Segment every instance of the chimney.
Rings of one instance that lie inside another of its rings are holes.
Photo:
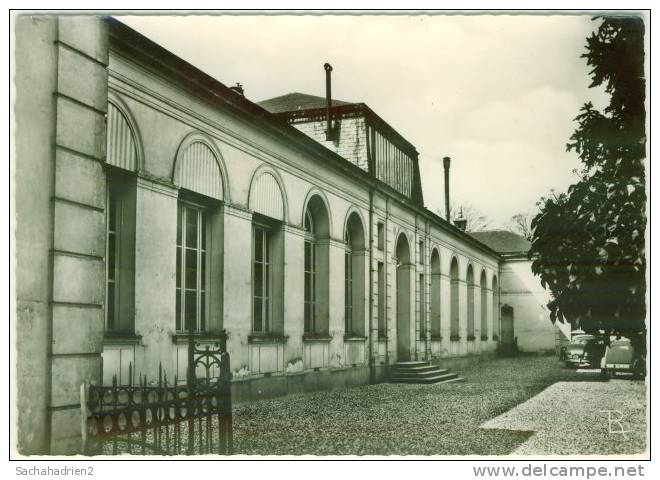
[[[461,230],[465,232],[466,230],[467,224],[467,220],[463,216],[462,208],[461,208],[458,219],[454,220],[454,225]]]
[[[332,67],[329,63],[325,63],[324,67],[326,74],[326,119],[327,121],[326,138],[327,141],[333,140],[332,124],[331,117],[331,109],[332,105],[331,92],[331,77]]]
[[[447,221],[451,223],[450,214],[449,191],[449,177],[450,161],[451,161],[450,157],[443,157],[444,175],[444,179],[445,201],[445,216]]]
[[[231,90],[239,94],[244,97],[244,90],[242,84],[238,83],[235,84],[237,85],[229,87]]]

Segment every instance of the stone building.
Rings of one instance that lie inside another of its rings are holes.
[[[501,254],[424,208],[416,149],[365,104],[334,103],[329,122],[312,96],[295,95],[264,102],[262,107],[246,99],[238,87],[229,88],[116,20],[73,16],[17,16],[15,24],[15,187],[17,446],[22,454],[77,452],[80,439],[80,383],[108,381],[115,373],[124,384],[130,371],[153,376],[160,365],[172,376],[184,377],[188,330],[210,342],[226,332],[233,373],[233,390],[237,402],[297,391],[384,381],[388,366],[400,360],[423,359],[450,366],[495,352],[498,343]],[[289,106],[303,101],[303,109]]]
[[[515,345],[519,352],[558,352],[559,346],[571,337],[569,324],[558,322],[553,326],[547,305],[551,298],[550,293],[542,287],[540,279],[533,274],[531,268],[532,261],[528,254],[532,243],[519,235],[505,230],[491,230],[493,231],[471,232],[470,235],[499,253],[501,257],[500,262],[500,280],[501,284],[500,307],[500,343],[504,348]]]

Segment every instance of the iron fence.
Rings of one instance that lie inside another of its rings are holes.
[[[230,455],[232,451],[232,407],[230,385],[231,372],[229,355],[226,350],[226,336],[223,332],[216,344],[202,347],[195,339],[194,333],[189,335],[186,383],[181,385],[176,375],[171,383],[160,364],[157,381],[150,383],[146,376],[140,375],[136,385],[133,380],[133,366],[129,364],[129,385],[118,385],[116,374],[111,385],[81,385],[81,391],[83,452],[88,455],[115,455],[119,454],[154,455],[192,455],[211,454]]]

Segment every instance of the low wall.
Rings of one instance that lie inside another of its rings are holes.
[[[492,360],[498,355],[494,352],[481,352],[480,354],[476,354],[459,357],[452,357],[446,358],[436,357],[432,359],[431,363],[438,366],[458,373],[462,370],[484,361]]]
[[[368,384],[370,380],[369,370],[367,366],[338,369],[328,369],[312,370],[294,373],[252,376],[244,379],[233,379],[231,387],[233,405],[239,405],[261,399],[272,398],[291,394],[335,389],[359,386]]]

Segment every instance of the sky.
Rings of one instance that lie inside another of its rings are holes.
[[[607,95],[600,89],[590,89],[589,69],[581,55],[585,50],[586,38],[599,24],[591,16],[565,15],[288,15],[266,16],[251,15],[119,17],[122,21],[226,85],[243,84],[247,98],[255,102],[292,92],[325,96],[324,62],[333,64],[332,98],[365,103],[416,147],[420,155],[420,168],[426,208],[444,213],[444,195],[442,157],[451,156],[451,208],[467,203],[485,216],[491,228],[505,228],[514,214],[535,212],[537,200],[554,189],[560,193],[578,179],[571,171],[580,165],[575,152],[566,152],[566,145],[577,124],[573,120],[584,103],[591,100],[598,108],[607,104]]]

